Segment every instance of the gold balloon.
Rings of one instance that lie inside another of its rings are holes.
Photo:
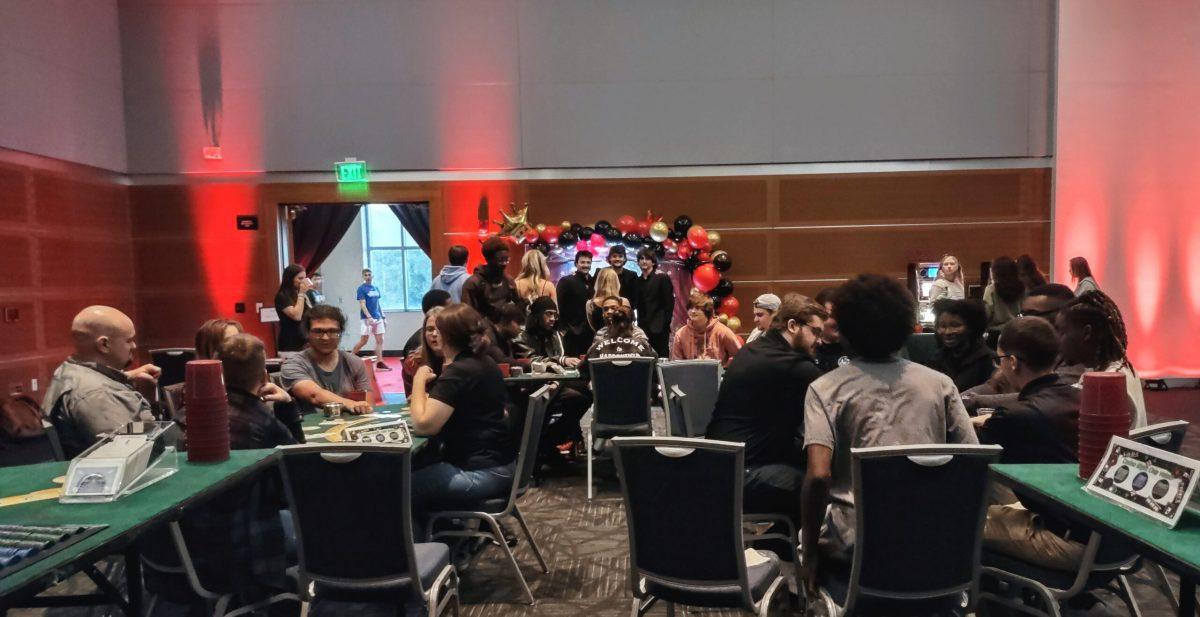
[[[727,326],[735,332],[739,331],[741,328],[741,321],[737,316],[728,318]]]
[[[652,223],[649,229],[649,235],[655,242],[661,242],[667,239],[669,235],[669,229],[666,223],[660,220]]]
[[[729,319],[728,315],[722,313],[717,316],[719,322],[725,325],[728,325]]]
[[[511,213],[500,211],[503,220],[494,222],[501,227],[498,235],[502,237],[506,237],[519,238],[524,232],[530,226],[527,221],[528,213],[528,205],[518,209],[514,205],[510,204]]]
[[[540,235],[545,231],[546,225],[540,223],[535,226],[535,228],[539,235]]]
[[[560,225],[564,229],[562,230],[567,230],[571,229],[572,223],[568,220],[563,220]]]
[[[707,237],[710,248],[714,248],[719,245],[721,241],[721,237],[719,233],[715,231],[707,231]]]

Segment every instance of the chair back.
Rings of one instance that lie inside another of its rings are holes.
[[[386,590],[411,586],[418,595],[425,593],[415,570],[416,559],[412,531],[410,486],[411,470],[411,449],[405,446],[356,444],[325,444],[281,447],[280,465],[288,502],[294,521],[302,589],[310,581],[334,588],[354,590]]]
[[[907,338],[902,351],[901,355],[915,363],[924,365],[931,361],[937,349],[936,334],[932,333],[914,333]]]
[[[505,511],[511,509],[516,499],[527,490],[532,480],[533,473],[537,465],[538,451],[546,414],[551,399],[559,387],[559,383],[551,383],[542,387],[530,396],[519,448],[513,485]]]
[[[685,403],[679,406],[680,416],[674,417],[669,413],[667,417],[669,435],[677,436],[703,436],[711,419],[717,400],[719,390],[720,364],[718,360],[682,360],[676,361],[659,362],[657,369],[664,402],[664,406],[668,406],[667,400],[673,387],[677,387],[686,396]]]
[[[1145,445],[1178,454],[1185,438],[1189,423],[1183,420],[1175,420],[1147,426],[1129,432],[1129,439]]]
[[[152,363],[159,367],[162,372],[158,381],[159,385],[166,386],[183,383],[185,379],[186,362],[197,359],[197,354],[195,348],[162,348],[150,350]]]
[[[160,400],[164,412],[166,416],[164,419],[174,421],[185,425],[184,392],[184,383],[181,382],[167,386],[159,385],[160,391]]]
[[[665,437],[618,437],[613,439],[614,457],[620,480],[629,534],[632,584],[635,597],[643,597],[642,580],[664,587],[725,588],[741,585],[744,604],[753,605],[748,589],[742,534],[742,496],[744,469],[744,444],[711,440]]]
[[[650,423],[652,375],[656,360],[652,358],[631,357],[597,359],[589,362],[592,380],[594,420],[596,424],[614,426],[630,426]]]
[[[66,460],[58,439],[56,425],[42,418],[43,434],[25,438],[11,438],[0,435],[0,467],[18,466],[45,462]]]
[[[985,517],[989,464],[995,461],[1003,449],[997,446],[939,444],[851,449],[856,521],[856,536],[846,609],[848,613],[857,597],[915,600],[955,596],[967,590],[974,599],[980,571],[982,532]]]

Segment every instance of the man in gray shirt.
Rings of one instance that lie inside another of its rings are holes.
[[[74,354],[55,370],[43,402],[43,407],[58,431],[64,452],[69,457],[75,457],[93,444],[98,434],[112,431],[134,420],[153,420],[150,404],[134,385],[153,388],[161,372],[158,367],[148,364],[126,371],[136,349],[134,325],[128,316],[116,309],[105,306],[89,306],[75,316],[71,326]]]
[[[954,383],[945,375],[895,356],[916,325],[916,306],[912,295],[896,280],[879,275],[861,275],[839,287],[833,299],[833,314],[843,338],[858,355],[848,363],[822,376],[811,384],[805,398],[805,443],[808,459],[802,499],[804,510],[803,540],[805,581],[810,591],[816,591],[816,575],[821,557],[847,561],[852,554],[855,535],[851,448],[948,443],[979,443]]]
[[[320,405],[330,402],[340,402],[349,412],[358,414],[370,412],[374,405],[370,379],[363,360],[338,348],[346,321],[344,314],[336,306],[318,305],[306,312],[300,324],[308,340],[308,346],[301,352],[288,356],[280,369],[284,385],[296,401],[299,409],[305,414],[315,411]],[[362,392],[365,400],[350,399],[353,392]]]

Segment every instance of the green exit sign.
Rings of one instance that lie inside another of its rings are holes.
[[[335,163],[335,169],[337,181],[342,183],[357,182],[364,182],[368,181],[368,173],[366,161],[345,161]]]

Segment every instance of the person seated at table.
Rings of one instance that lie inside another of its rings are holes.
[[[223,319],[211,319],[204,322],[196,333],[195,340],[195,349],[198,359],[216,359],[221,344],[226,338],[244,332],[243,327],[238,321]]]
[[[514,342],[521,333],[527,317],[524,309],[520,304],[510,302],[499,308],[497,320],[491,323],[487,336],[489,344],[485,351],[497,364],[515,364],[520,356],[521,349]]]
[[[1147,425],[1147,416],[1142,385],[1136,371],[1126,355],[1128,341],[1124,322],[1120,310],[1108,295],[1099,290],[1087,292],[1071,301],[1059,313],[1056,319],[1061,348],[1062,362],[1069,365],[1078,364],[1083,366],[1085,372],[1095,371],[1120,372],[1125,375],[1134,429]],[[1083,387],[1081,375],[1076,387]]]
[[[551,362],[565,368],[576,368],[580,361],[578,357],[568,357],[564,352],[562,338],[557,328],[559,313],[555,301],[547,296],[533,300],[524,330],[516,338],[514,343],[517,353],[533,362]]]
[[[284,386],[295,399],[304,414],[312,413],[325,403],[334,402],[342,404],[348,412],[358,414],[370,412],[374,405],[369,376],[363,360],[338,348],[347,319],[339,308],[328,305],[318,305],[306,312],[301,323],[309,344],[302,352],[288,356],[284,361],[281,370]],[[364,400],[354,400],[349,397],[360,393]]]
[[[977,444],[977,438],[953,382],[946,375],[896,356],[917,324],[915,298],[898,280],[882,275],[862,274],[842,285],[833,297],[834,315],[843,338],[858,354],[849,363],[814,380],[806,393],[804,422],[807,469],[802,492],[803,516],[802,542],[805,584],[810,593],[816,590],[816,575],[824,559],[845,564],[853,553],[855,533],[851,448],[946,443]]]
[[[277,417],[277,411],[270,406],[290,405],[293,400],[286,390],[270,381],[266,372],[265,357],[265,347],[262,341],[253,335],[241,333],[225,338],[218,351],[228,397],[231,449],[248,449],[267,448],[298,443],[291,431]]]
[[[605,300],[604,314],[605,324],[597,334],[596,338],[586,355],[587,362],[598,358],[641,357],[658,357],[645,333],[640,333],[638,327],[633,324],[633,315],[630,307],[620,304],[615,297]],[[581,371],[586,367],[586,360],[581,366]]]
[[[926,365],[950,377],[960,392],[984,383],[992,376],[995,366],[993,361],[994,355],[984,342],[983,336],[987,323],[987,315],[984,307],[979,301],[971,299],[960,300],[942,299],[934,303],[935,325],[937,349]]]
[[[713,300],[707,294],[693,292],[688,301],[688,321],[676,331],[671,353],[671,360],[716,359],[724,366],[738,352],[742,344],[735,333],[716,318]]]
[[[137,348],[134,324],[123,312],[108,306],[94,305],[84,309],[74,317],[70,328],[74,353],[55,370],[43,401],[43,408],[57,429],[64,453],[69,458],[75,457],[94,443],[98,434],[110,432],[135,420],[153,420],[150,403],[140,391],[152,392],[162,371],[150,363],[126,371]]]
[[[435,324],[445,362],[439,375],[427,364],[417,369],[410,398],[412,427],[418,435],[437,436],[443,447],[441,461],[412,472],[412,495],[414,514],[420,520],[427,512],[478,507],[481,502],[506,495],[511,489],[515,463],[515,449],[505,416],[506,393],[503,377],[497,364],[484,353],[488,323],[476,310],[466,305],[450,305],[437,314]],[[424,523],[413,526],[423,535]]]
[[[432,289],[426,292],[422,298],[422,314],[427,316],[432,308],[446,306],[452,302],[449,292],[439,289]],[[423,328],[418,328],[409,338],[403,346],[401,357],[407,358],[418,350],[421,344],[423,332]]]
[[[614,296],[608,296],[602,300],[601,305],[602,314],[600,322],[601,326],[596,332],[586,355],[591,355],[591,350],[595,348],[596,344],[607,340],[614,341],[620,337],[610,332],[611,319],[621,308],[628,309],[628,314],[632,317],[632,310],[628,304],[622,302],[622,298]],[[634,338],[640,343],[651,345],[648,335],[638,326],[631,322],[628,336]]]
[[[814,301],[825,309],[827,315],[822,326],[822,333],[814,354],[817,366],[824,372],[829,372],[850,361],[850,350],[843,344],[836,321],[832,316],[833,306],[832,299],[836,288],[824,288],[814,297]]]
[[[603,303],[609,298],[617,298],[621,305],[633,308],[629,299],[621,295],[621,283],[616,270],[610,267],[600,270],[596,275],[592,297],[585,304],[585,313],[588,319],[588,323],[592,330],[597,331],[604,326],[604,312]]]
[[[773,320],[766,332],[743,348],[732,360],[724,372],[712,418],[707,430],[706,438],[745,443],[745,470],[743,511],[750,513],[776,513],[786,515],[798,523],[800,519],[800,493],[804,476],[803,431],[804,401],[809,385],[823,374],[813,361],[813,352],[818,341],[826,313],[824,308],[799,294],[785,295],[776,308]]]
[[[435,375],[440,373],[443,361],[440,344],[437,336],[436,317],[445,307],[436,305],[424,314],[421,343],[417,351],[407,356],[402,366],[402,377],[406,394],[412,392],[412,382],[416,372],[420,366],[426,365],[432,368]]]
[[[768,293],[758,296],[755,300],[753,306],[753,322],[755,326],[745,340],[747,344],[757,339],[770,329],[776,311],[778,311],[781,301],[777,295]]]
[[[1005,463],[1078,463],[1078,422],[1081,393],[1072,380],[1053,372],[1060,351],[1056,331],[1043,318],[1019,317],[1005,325],[998,343],[1000,366],[1008,381],[1020,389],[1017,400],[996,409],[992,415],[973,418],[981,443],[1001,445],[1004,449],[1000,460]],[[983,540],[987,548],[1039,566],[1069,571],[1076,571],[1083,555],[1084,545],[1068,537],[1069,525],[1019,504],[989,505]]]

